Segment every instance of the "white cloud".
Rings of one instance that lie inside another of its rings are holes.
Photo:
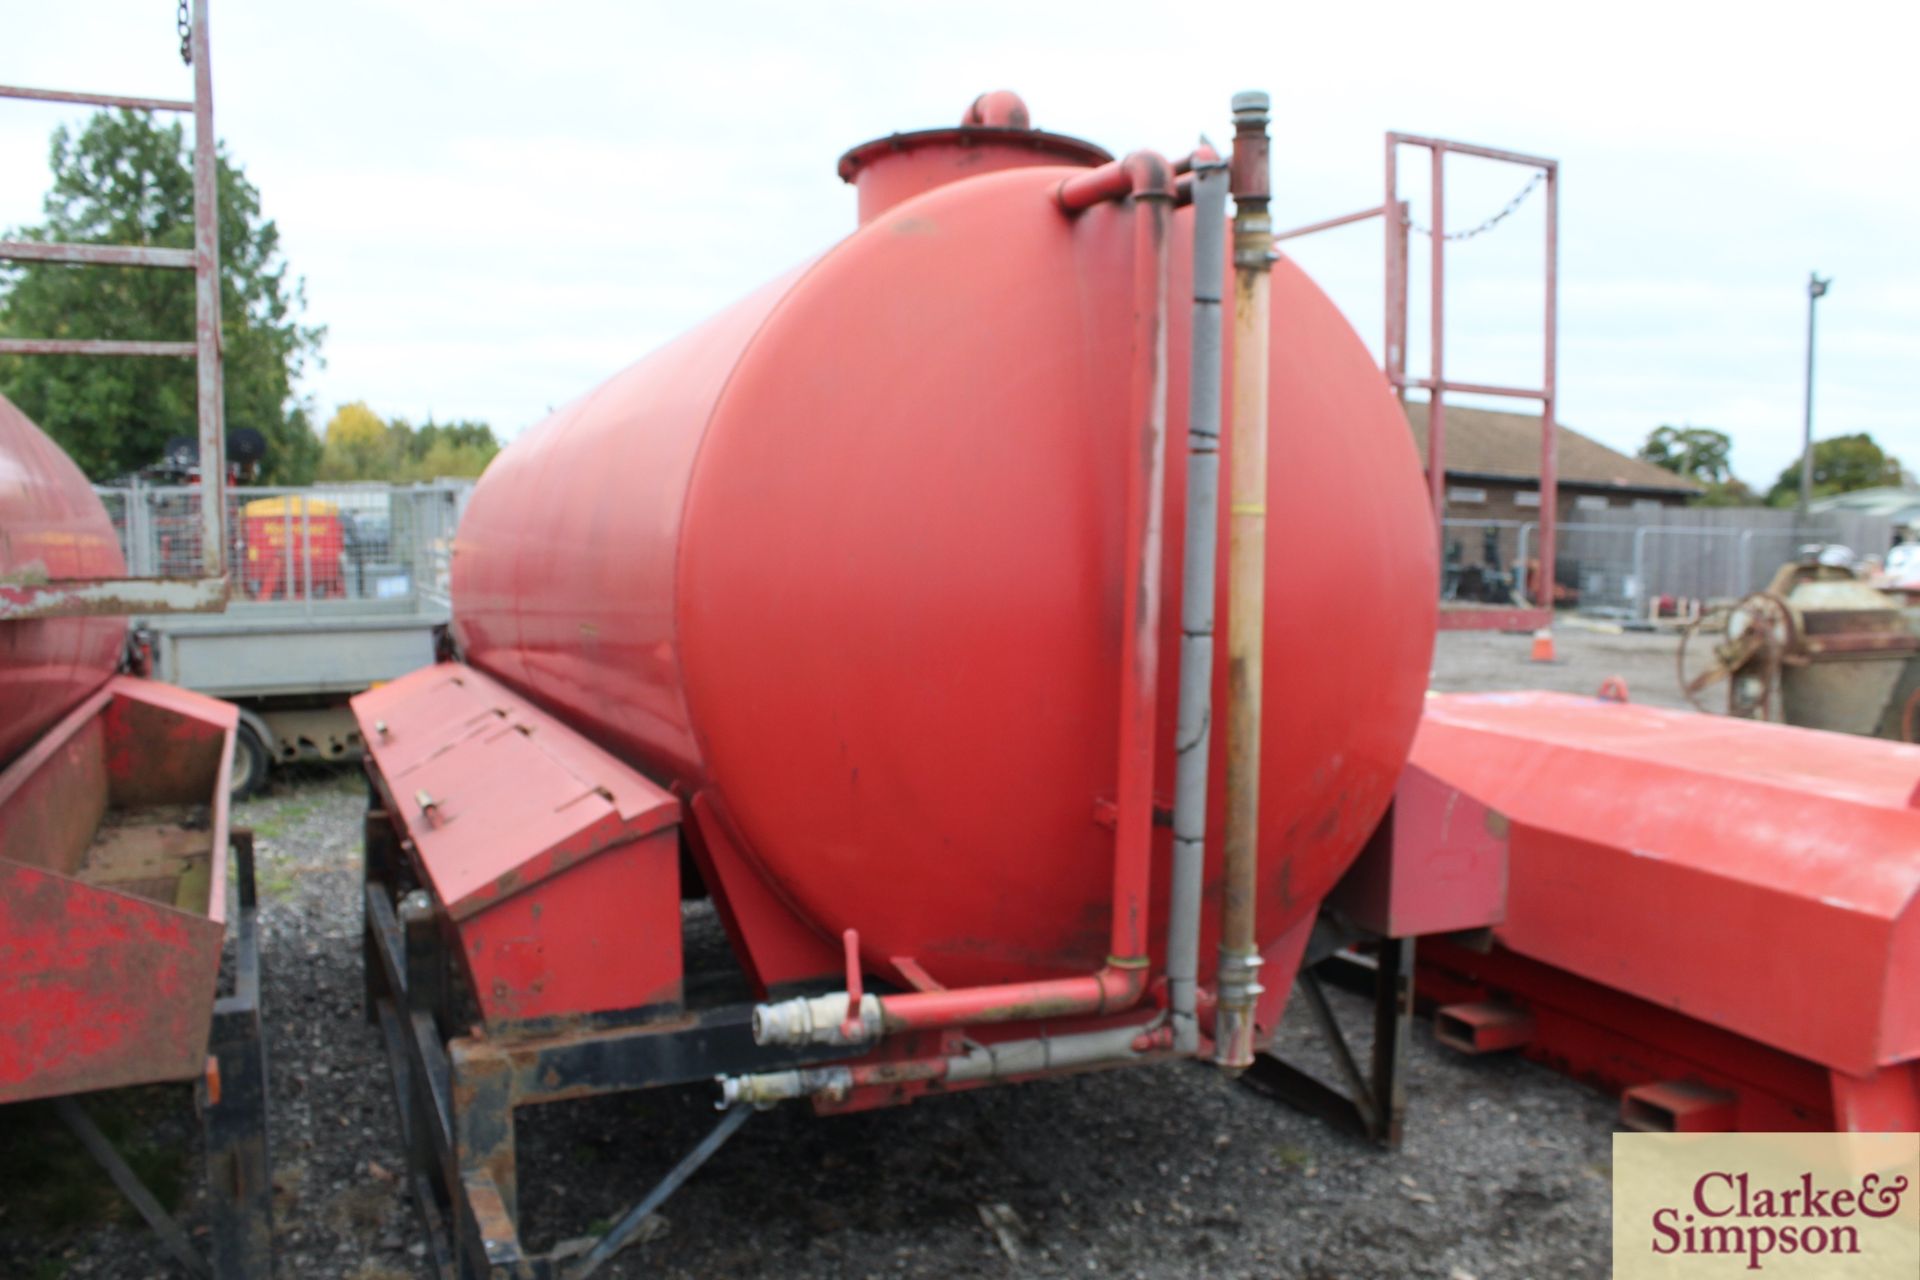
[[[1915,5],[1738,6],[1703,3],[1388,5],[907,4],[705,5],[340,0],[321,7],[219,3],[214,31],[220,130],[260,188],[329,337],[326,366],[306,386],[323,407],[362,397],[386,413],[484,417],[511,432],[847,230],[852,196],[832,174],[840,150],[875,134],[951,121],[980,89],[1020,89],[1043,127],[1086,135],[1117,151],[1140,145],[1181,152],[1202,129],[1224,141],[1229,93],[1264,85],[1276,98],[1277,217],[1301,223],[1378,201],[1382,130],[1396,127],[1558,156],[1564,164],[1560,388],[1565,421],[1627,448],[1659,421],[1693,421],[1733,432],[1737,470],[1763,485],[1797,453],[1805,271],[1815,266],[1837,280],[1821,311],[1818,431],[1869,430],[1908,460],[1920,463],[1920,420],[1908,376],[1920,362],[1920,175],[1912,155],[1911,53],[1920,24]],[[171,10],[147,0],[86,0],[17,14],[0,58],[0,80],[177,95],[187,83],[171,50]],[[1450,255],[1449,370],[1462,378],[1517,383],[1538,375],[1540,201],[1537,196],[1500,230]],[[1379,229],[1374,224],[1291,245],[1371,341],[1380,327]],[[49,128],[78,113],[6,102],[0,111],[0,224],[35,218]],[[1469,224],[1502,205],[1524,174],[1465,162],[1449,170],[1449,224]]]

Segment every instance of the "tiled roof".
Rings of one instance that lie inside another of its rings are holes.
[[[1445,467],[1448,473],[1538,480],[1540,458],[1540,416],[1447,404],[1445,411]],[[1558,479],[1563,484],[1667,491],[1688,494],[1703,493],[1703,486],[1653,464],[1616,451],[1562,425],[1557,428]],[[1428,404],[1411,400],[1406,407],[1419,452],[1424,460],[1426,449]]]

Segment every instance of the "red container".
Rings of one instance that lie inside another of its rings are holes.
[[[467,657],[690,800],[704,872],[726,876],[723,905],[763,984],[838,970],[830,943],[857,927],[867,972],[910,986],[921,971],[948,986],[1081,974],[1101,967],[1108,943],[1122,600],[1133,240],[1124,202],[1066,216],[1053,199],[1062,179],[1105,157],[1096,147],[1026,132],[1023,111],[1000,126],[938,130],[857,148],[842,164],[867,218],[853,235],[626,370],[524,434],[486,472],[463,520],[453,562],[454,621]],[[1403,416],[1365,348],[1326,296],[1286,260],[1274,272],[1260,936],[1270,948],[1269,988],[1285,992],[1306,920],[1376,825],[1408,754],[1429,667],[1437,570],[1418,460]],[[1159,723],[1164,730],[1156,795],[1171,803],[1186,409],[1191,210],[1175,216]],[[817,947],[756,941],[754,903],[792,911]],[[1156,842],[1155,961],[1164,936],[1165,831]],[[1217,794],[1209,895],[1218,893]],[[1210,976],[1215,911],[1201,945]]]
[[[4,396],[0,396],[0,583],[25,584],[61,579],[125,577],[125,561],[108,513],[81,471],[62,450]],[[53,723],[108,680],[118,665],[125,639],[126,619],[114,617],[66,617],[0,622],[0,767],[6,764]]]

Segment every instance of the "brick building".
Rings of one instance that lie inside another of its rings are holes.
[[[1481,565],[1489,529],[1498,540],[1500,564],[1511,567],[1518,554],[1518,528],[1539,519],[1540,418],[1537,414],[1496,411],[1448,404],[1445,410],[1445,445],[1447,541],[1459,544],[1460,563]],[[1704,491],[1701,485],[1645,461],[1619,452],[1561,425],[1557,428],[1558,518],[1563,523],[1577,523],[1599,511],[1661,508],[1683,505]],[[1419,454],[1426,455],[1428,404],[1411,400],[1406,407]]]

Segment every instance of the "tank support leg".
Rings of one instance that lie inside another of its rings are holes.
[[[450,1044],[453,1155],[466,1206],[459,1243],[462,1259],[491,1269],[478,1274],[515,1277],[523,1273],[524,1259],[517,1236],[517,1178],[513,1115],[515,1102],[511,1061],[485,1044],[459,1038]]]
[[[1372,973],[1374,1034],[1369,1069],[1363,1073],[1325,996],[1316,967],[1303,970],[1297,984],[1345,1084],[1344,1092],[1266,1050],[1260,1053],[1242,1080],[1255,1090],[1317,1116],[1391,1150],[1400,1145],[1406,1107],[1404,1067],[1413,1007],[1413,938],[1387,938],[1377,944],[1377,965]],[[1321,964],[1352,966],[1354,962],[1336,954]]]

